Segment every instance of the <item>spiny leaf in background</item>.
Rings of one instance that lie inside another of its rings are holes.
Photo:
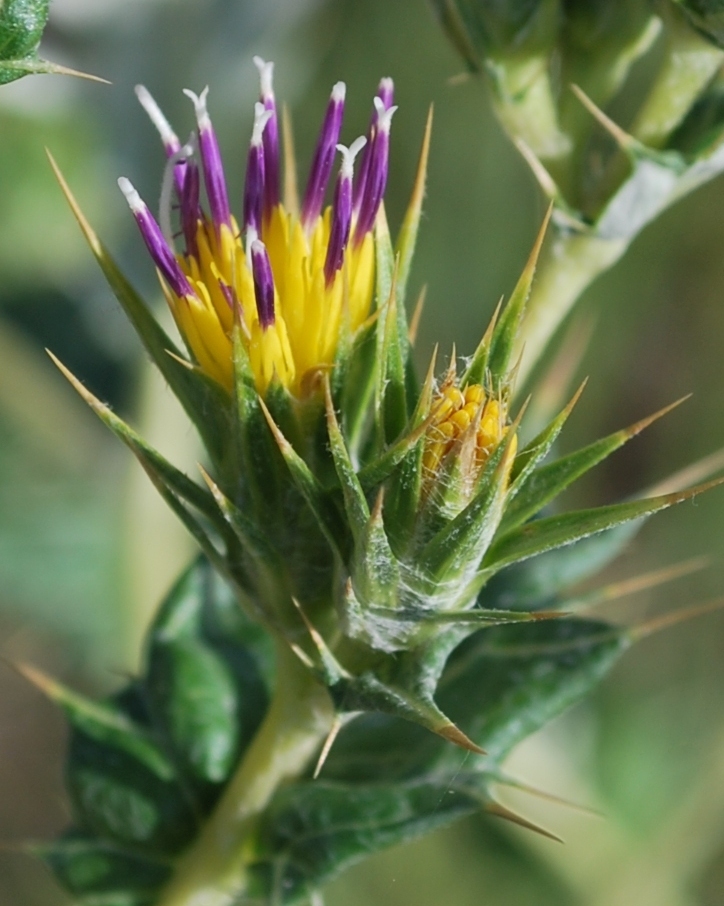
[[[38,56],[38,49],[48,19],[50,0],[0,0],[0,85],[6,84],[27,75],[50,73],[73,75],[100,81],[106,81],[42,59]]]

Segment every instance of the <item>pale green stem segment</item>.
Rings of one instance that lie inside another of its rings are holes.
[[[258,819],[281,784],[301,774],[331,729],[334,717],[334,707],[327,691],[300,662],[285,643],[280,641],[277,646],[277,672],[275,693],[265,720],[237,769],[214,812],[194,844],[179,860],[172,880],[159,897],[157,906],[230,906],[238,901],[248,885],[247,866],[253,854],[253,833]]]
[[[595,278],[614,264],[626,250],[629,242],[625,239],[603,239],[594,235],[558,234],[546,249],[534,282],[525,317],[517,342],[518,352],[514,359],[522,356],[517,378],[517,386],[523,387],[526,379],[546,348],[548,343],[579,297]]]
[[[684,19],[680,12],[673,10],[670,15],[666,30],[667,44],[663,62],[651,91],[636,118],[631,133],[641,142],[651,147],[658,148],[663,146],[668,138],[685,117],[724,61],[724,52],[693,29]]]
[[[487,63],[494,85],[494,103],[497,115],[510,136],[524,141],[540,159],[548,163],[567,157],[571,150],[571,140],[558,126],[558,114],[548,71],[549,62],[547,53],[519,59],[508,57],[498,62],[492,59]]]

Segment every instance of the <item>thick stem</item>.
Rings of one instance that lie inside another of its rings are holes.
[[[610,240],[588,235],[559,235],[549,246],[539,267],[537,276],[534,282],[526,314],[517,343],[519,355],[524,350],[518,376],[518,385],[522,388],[526,379],[544,351],[548,343],[579,297],[598,275],[613,265],[627,248],[628,242],[623,239]]]
[[[666,53],[660,70],[648,98],[638,114],[631,130],[632,134],[643,143],[654,148],[663,147],[672,133],[683,120],[724,61],[724,52],[694,30],[677,10],[672,9],[668,12]]]
[[[331,728],[334,715],[333,705],[327,692],[300,663],[284,642],[278,643],[276,689],[269,711],[260,729],[237,769],[214,812],[196,841],[178,862],[173,879],[160,896],[157,906],[228,906],[238,902],[247,884],[247,862],[252,833],[258,819],[282,782],[300,775]]]

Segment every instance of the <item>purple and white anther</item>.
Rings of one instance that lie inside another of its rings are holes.
[[[326,189],[331,173],[342,124],[346,87],[343,82],[337,82],[333,88],[314,154],[302,207],[301,222],[308,233],[313,227],[322,210]]]
[[[385,109],[383,99],[375,96],[374,100],[377,116],[377,121],[374,140],[368,156],[370,163],[363,195],[360,200],[358,216],[354,236],[355,245],[361,243],[365,236],[373,227],[385,191],[388,173],[389,151],[389,136],[392,117],[397,109],[396,105]]]
[[[374,142],[377,130],[379,116],[376,104],[373,103],[373,109],[367,133],[368,142],[361,155],[355,182],[353,207],[355,214],[359,211],[362,199],[365,193],[373,151]],[[387,77],[380,80],[376,96],[382,101],[385,109],[389,109],[393,105],[394,91],[394,84],[391,78]]]
[[[353,193],[353,170],[355,158],[368,141],[364,136],[359,136],[349,148],[339,143],[336,147],[342,155],[342,162],[335,187],[330,234],[324,268],[326,286],[330,285],[343,264],[345,252],[349,239],[352,217]]]
[[[251,242],[250,250],[256,305],[260,323],[265,330],[275,324],[275,318],[274,296],[275,292],[273,276],[270,262],[266,248],[261,240],[256,239]]]
[[[259,71],[260,81],[260,98],[265,109],[271,112],[270,116],[263,133],[265,180],[264,197],[264,211],[267,216],[275,206],[279,204],[280,198],[280,161],[278,120],[276,104],[273,88],[273,62],[268,62],[255,55],[253,61]]]
[[[126,199],[139,227],[142,236],[152,258],[174,293],[179,297],[195,294],[187,278],[181,269],[175,256],[165,239],[158,223],[129,180],[124,177],[120,177],[118,184]]]
[[[221,155],[217,139],[208,114],[207,105],[208,87],[206,87],[199,96],[188,89],[184,89],[184,93],[193,101],[198,127],[198,141],[204,179],[212,220],[217,230],[225,223],[231,229],[231,216]]]

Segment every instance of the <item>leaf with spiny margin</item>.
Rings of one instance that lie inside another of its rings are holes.
[[[587,378],[582,383],[567,406],[537,435],[517,453],[511,471],[511,480],[508,497],[509,501],[516,495],[533,470],[547,455],[550,451],[571,412],[575,406],[587,382]]]
[[[145,471],[154,473],[159,481],[165,484],[172,493],[176,494],[189,503],[212,522],[219,529],[223,523],[220,513],[211,495],[184,473],[171,464],[107,406],[91,393],[63,364],[53,353],[48,351],[50,358],[82,398],[106,425],[132,452],[137,458]]]
[[[48,153],[51,166],[75,217],[109,285],[150,356],[196,427],[211,458],[217,463],[223,462],[230,429],[228,394],[219,385],[196,370],[191,370],[183,363],[181,352],[157,322],[148,307],[122,273],[86,219],[53,157]]]
[[[44,861],[68,891],[81,898],[80,902],[83,906],[90,901],[86,897],[91,894],[120,897],[147,896],[152,903],[158,890],[170,877],[172,869],[168,862],[147,857],[142,853],[130,852],[111,843],[73,831],[58,840],[48,843],[31,845],[28,851]]]
[[[130,719],[121,708],[111,703],[98,703],[82,696],[30,665],[22,664],[16,666],[22,675],[52,701],[62,707],[72,727],[92,739],[113,749],[125,752],[162,780],[167,781],[175,779],[176,771],[173,765],[151,738],[146,730]]]
[[[234,494],[237,499],[242,495],[238,492],[243,489],[249,506],[258,517],[255,521],[269,526],[271,535],[283,533],[282,516],[282,491],[286,478],[286,468],[280,458],[274,441],[269,432],[248,354],[242,336],[242,330],[238,319],[242,316],[237,312],[237,322],[234,326],[232,336],[234,371],[234,438],[237,462],[232,468],[235,479],[243,481],[243,488]]]
[[[360,543],[366,532],[370,517],[370,510],[363,490],[353,465],[334,410],[329,381],[325,378],[325,399],[328,433],[331,453],[344,501],[345,508],[350,528],[356,544]]]
[[[386,533],[382,516],[383,494],[380,492],[364,532],[355,544],[351,573],[355,595],[362,605],[369,604],[393,607],[397,601],[399,592],[400,574],[399,564],[393,554]]]
[[[347,865],[382,849],[424,834],[481,808],[480,777],[476,776],[465,785],[466,778],[432,778],[408,784],[381,784],[337,783],[318,780],[298,782],[276,793],[260,827],[255,860],[250,867],[252,878],[251,898],[258,897],[261,902],[288,904],[301,902],[313,894],[317,887]]]
[[[501,389],[511,368],[511,359],[530,293],[538,259],[553,209],[553,203],[548,209],[527,262],[513,292],[498,321],[493,332],[487,365],[493,380],[493,388],[496,392]]]
[[[527,521],[539,512],[576,480],[657,420],[682,403],[686,397],[637,422],[581,449],[531,472],[524,472],[515,486],[516,497],[507,505],[500,532],[507,532]]]
[[[575,542],[586,537],[612,528],[618,525],[647,516],[673,505],[695,497],[699,494],[722,483],[724,479],[718,479],[684,491],[641,500],[632,501],[585,510],[571,512],[531,522],[509,532],[498,539],[489,550],[484,562],[485,572],[490,575],[511,564]]]
[[[401,309],[404,304],[407,286],[416,244],[425,192],[428,159],[433,118],[433,109],[432,104],[429,109],[412,193],[410,199],[396,243],[396,251],[399,258],[399,269],[397,285],[397,295]]]
[[[465,639],[451,654],[437,686],[436,698],[441,708],[479,745],[489,753],[485,763],[500,764],[515,745],[592,690],[630,644],[626,632],[601,622],[567,618],[549,622],[517,624],[479,631]],[[419,726],[381,714],[362,714],[343,728],[324,765],[323,778],[344,781],[389,783],[423,777],[441,769],[449,778],[466,756]]]
[[[422,486],[424,442],[413,444],[395,468],[387,489],[385,505],[385,521],[392,548],[401,556],[412,536],[419,507]],[[410,427],[412,432],[422,428],[429,418],[432,398],[435,382],[435,366],[437,355],[437,346],[432,354],[427,373],[418,397],[416,407],[411,418]],[[395,449],[407,440],[403,437],[400,441],[381,456],[379,461],[384,461],[387,456],[392,456]],[[366,468],[360,472],[360,482],[366,487]],[[374,461],[369,467],[370,471],[375,469]]]
[[[293,447],[279,428],[266,405],[260,397],[259,402],[269,428],[295,485],[308,505],[314,516],[320,529],[329,543],[333,551],[339,553],[346,548],[345,527],[336,512],[328,493],[306,463]]]
[[[398,272],[397,267],[394,273],[388,304],[379,317],[384,319],[384,332],[381,353],[381,366],[379,370],[378,415],[382,438],[385,444],[393,443],[404,430],[409,416],[408,408],[406,366],[408,358],[408,344],[406,323],[401,331],[398,314],[402,310],[397,295],[397,276]]]
[[[327,687],[339,713],[351,713],[359,711],[378,711],[419,725],[448,741],[467,750],[481,753],[481,751],[438,707],[431,696],[427,697],[403,687],[383,682],[372,671],[354,676],[347,674],[340,676]]]
[[[478,384],[485,385],[487,381],[487,374],[494,333],[497,325],[502,305],[502,298],[497,306],[481,340],[475,352],[460,381],[460,385],[463,389],[470,384]]]
[[[371,321],[358,330],[348,352],[343,355],[340,349],[332,373],[332,394],[340,413],[341,424],[352,456],[357,458],[363,443],[369,405],[374,392],[376,370],[379,366],[376,357],[377,331],[375,321]]]
[[[622,553],[626,546],[642,527],[647,517],[642,517],[580,540],[562,548],[558,548],[510,566],[492,576],[480,593],[477,601],[481,606],[519,609],[523,611],[557,606],[557,594],[572,585],[588,578],[601,570]]]

